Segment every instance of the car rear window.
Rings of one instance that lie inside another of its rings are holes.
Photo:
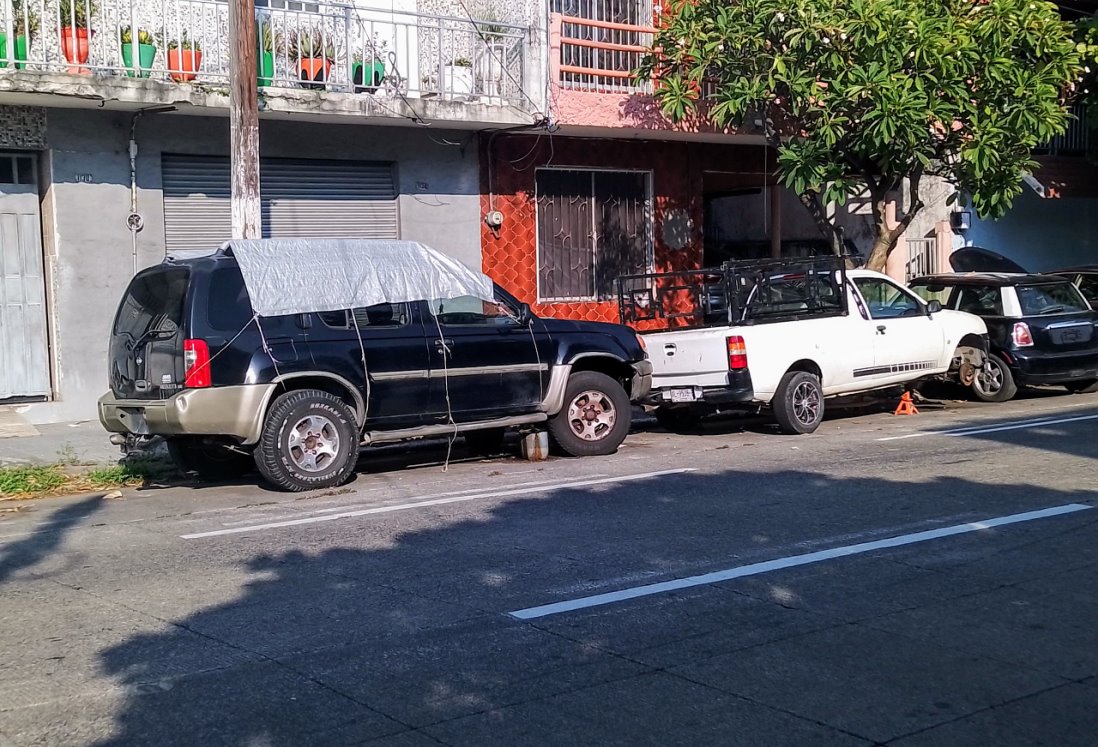
[[[153,329],[179,328],[182,324],[184,302],[189,284],[189,269],[177,267],[139,274],[130,283],[115,320],[114,331],[115,335],[127,335],[136,340]]]
[[[1066,281],[1062,283],[1033,285],[1020,285],[1016,289],[1023,316],[1036,316],[1084,311],[1088,310],[1088,305],[1074,285]]]
[[[230,267],[215,270],[210,277],[209,290],[207,302],[207,320],[211,328],[219,331],[236,332],[243,328],[252,318],[254,313],[239,269]]]

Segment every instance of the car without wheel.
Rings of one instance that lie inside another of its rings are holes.
[[[474,448],[490,448],[501,443],[505,429],[547,427],[554,445],[569,455],[602,455],[614,452],[630,430],[631,401],[648,395],[651,366],[637,334],[621,325],[540,318],[481,274],[414,242],[329,241],[299,242],[286,246],[270,241],[236,242],[209,256],[168,261],[135,275],[118,309],[109,348],[109,391],[99,402],[100,420],[125,451],[155,436],[163,437],[179,466],[209,479],[232,478],[255,466],[272,486],[295,491],[339,485],[350,477],[362,446],[461,433]],[[342,252],[357,269],[346,273],[335,260],[302,275],[284,274],[282,248],[322,257]],[[407,299],[358,306],[323,303],[347,286],[347,298],[358,297],[364,284],[389,297],[405,287]],[[312,279],[320,300],[288,298]],[[418,298],[420,286],[442,297]],[[254,289],[266,300],[256,305]],[[248,282],[252,265],[260,269]],[[271,310],[309,309],[269,314]]]
[[[1098,391],[1098,316],[1078,288],[1067,277],[1021,273],[967,272],[926,276],[911,281],[910,285],[925,301],[937,300],[945,308],[968,312],[982,317],[988,326],[990,349],[987,363],[972,383],[973,392],[982,401],[999,402],[1011,399],[1020,386],[1048,384],[1061,385],[1073,392]]]

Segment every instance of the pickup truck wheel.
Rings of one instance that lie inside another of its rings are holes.
[[[164,440],[169,454],[177,468],[184,473],[194,472],[201,480],[214,482],[230,480],[243,476],[255,467],[250,455],[233,450],[224,445],[213,443],[198,437],[171,437]]]
[[[1064,384],[1064,387],[1071,393],[1093,393],[1098,392],[1098,380],[1093,381],[1069,382]]]
[[[789,371],[781,379],[771,404],[775,417],[783,433],[793,435],[813,433],[822,421],[824,412],[824,399],[819,378],[812,374],[802,371]]]
[[[674,433],[696,430],[700,427],[702,417],[700,413],[693,408],[685,407],[676,408],[661,406],[656,408],[654,414],[658,424],[664,429]]]
[[[631,407],[629,399],[621,384],[607,375],[591,371],[581,371],[570,376],[566,390],[562,410],[549,420],[549,433],[554,443],[564,452],[573,456],[591,456],[612,454],[627,436],[631,420]]]
[[[972,390],[978,399],[985,402],[1002,402],[1012,399],[1017,392],[1017,386],[1007,364],[1003,359],[994,354],[989,354],[972,384]]]
[[[265,420],[260,440],[254,452],[255,463],[263,477],[276,488],[295,492],[336,486],[346,482],[354,469],[359,449],[354,415],[350,407],[336,396],[319,390],[298,390],[283,394],[274,401]]]

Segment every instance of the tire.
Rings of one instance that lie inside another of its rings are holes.
[[[255,464],[266,481],[277,489],[296,492],[338,486],[347,481],[354,470],[359,450],[359,442],[355,418],[352,410],[344,401],[333,395],[319,390],[306,389],[288,392],[275,399],[265,419],[260,440],[254,452]]]
[[[789,435],[808,434],[814,432],[822,421],[824,413],[824,401],[821,384],[818,377],[810,373],[802,371],[789,371],[783,377],[778,386],[771,404],[775,418],[782,432]]]
[[[467,446],[470,451],[482,455],[496,455],[502,451],[506,431],[502,428],[492,428],[482,430],[468,431],[463,434]]]
[[[1092,381],[1084,381],[1068,382],[1063,385],[1069,392],[1074,394],[1087,393],[1093,393],[1098,392],[1098,380]]]
[[[255,468],[251,456],[232,449],[222,444],[213,443],[201,437],[169,437],[164,440],[170,456],[178,469],[184,473],[194,473],[203,481],[218,482],[240,478]]]
[[[697,430],[701,425],[702,415],[694,409],[689,407],[682,407],[676,408],[660,406],[655,409],[654,414],[658,424],[667,431],[674,433],[687,432]]]
[[[972,390],[977,399],[986,402],[995,403],[1007,401],[1013,398],[1017,392],[1017,385],[1005,361],[1000,357],[994,354],[989,354],[972,385]]]
[[[592,371],[582,371],[569,376],[562,409],[549,420],[549,434],[555,445],[566,454],[573,456],[595,456],[612,454],[618,448],[628,433],[631,422],[632,411],[628,396],[620,383],[607,375]]]

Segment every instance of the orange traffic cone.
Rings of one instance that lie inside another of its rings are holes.
[[[898,406],[894,412],[894,415],[918,415],[918,409],[916,408],[909,391],[905,391],[900,401]]]

